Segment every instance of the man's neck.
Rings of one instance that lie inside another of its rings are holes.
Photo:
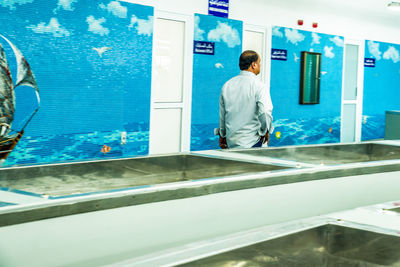
[[[251,73],[252,73],[256,75],[257,75],[253,70],[249,69],[245,70],[243,70]]]

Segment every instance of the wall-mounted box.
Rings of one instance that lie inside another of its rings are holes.
[[[301,66],[300,89],[300,104],[319,104],[320,87],[321,65],[321,53],[307,52],[303,51],[301,54]]]
[[[392,140],[395,139],[400,139],[400,111],[386,111],[385,130],[385,137],[384,139]]]

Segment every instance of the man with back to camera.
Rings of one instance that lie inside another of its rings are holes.
[[[239,60],[240,74],[227,81],[222,88],[219,103],[219,144],[222,149],[227,148],[243,148],[260,147],[265,143],[269,143],[269,132],[271,132],[273,118],[272,113],[273,106],[270,96],[268,87],[256,77],[260,72],[260,57],[255,51],[247,50],[241,54]]]

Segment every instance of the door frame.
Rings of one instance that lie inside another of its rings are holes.
[[[149,154],[154,154],[155,149],[152,145],[151,139],[154,138],[154,133],[152,130],[152,126],[155,122],[152,115],[155,109],[174,109],[178,108],[181,109],[181,127],[180,131],[181,135],[180,146],[179,152],[186,152],[190,151],[191,109],[192,86],[193,54],[194,16],[155,9],[154,12],[154,22],[153,45],[153,52],[155,49],[155,36],[158,30],[155,21],[159,19],[171,20],[185,22],[184,52],[182,97],[182,102],[155,102],[153,91],[153,80],[155,79],[153,70],[155,62],[153,57],[152,68],[152,89],[150,111],[150,121],[149,144]]]
[[[363,92],[364,70],[365,41],[361,39],[354,39],[344,38],[343,53],[343,59],[342,82],[342,93],[341,116],[341,127],[340,142],[343,142],[343,132],[344,105],[356,105],[356,111],[355,131],[355,136],[354,138],[355,142],[361,142],[362,118]],[[345,50],[347,44],[352,45],[358,45],[358,66],[357,77],[356,100],[345,100],[344,97],[345,83],[344,85],[345,74],[345,70],[346,48]]]

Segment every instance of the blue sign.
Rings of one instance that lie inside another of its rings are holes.
[[[194,41],[194,45],[193,52],[195,54],[199,54],[214,55],[215,49],[215,43],[213,42],[198,41]]]
[[[375,67],[375,58],[364,58],[364,67]]]
[[[209,3],[208,14],[211,15],[226,18],[228,18],[229,10],[229,0],[209,0]]]
[[[271,59],[274,60],[278,60],[287,61],[287,50],[281,49],[273,49],[272,47],[271,55]]]

